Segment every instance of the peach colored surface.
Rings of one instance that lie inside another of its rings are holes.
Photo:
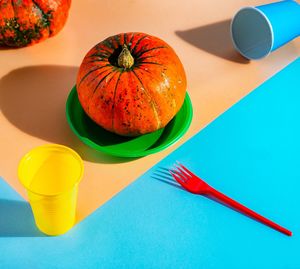
[[[14,50],[0,49],[0,175],[23,196],[27,197],[17,178],[17,166],[21,157],[33,147],[47,143],[61,143],[74,149],[84,158],[85,172],[80,188],[78,208],[79,221],[88,215],[190,137],[260,84],[300,55],[300,39],[296,40],[273,53],[268,58],[255,62],[248,62],[233,50],[229,36],[229,21],[236,11],[243,6],[264,4],[269,1],[249,1],[243,0],[213,1],[191,0],[187,1],[135,0],[120,1],[114,0],[101,1],[97,0],[73,0],[69,19],[63,31],[56,36],[40,44],[31,47]],[[78,67],[87,51],[98,42],[110,35],[128,31],[142,31],[162,38],[174,48],[185,66],[188,80],[188,88],[194,107],[194,117],[190,130],[179,143],[160,153],[136,160],[130,160],[115,158],[93,151],[81,143],[70,130],[65,117],[65,102],[68,94],[75,82]]]

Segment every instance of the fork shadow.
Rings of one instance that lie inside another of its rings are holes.
[[[150,176],[154,179],[169,185],[181,190],[184,190],[173,178],[169,171],[169,169],[162,167],[160,167]]]
[[[4,199],[0,199],[0,238],[3,237],[46,237],[46,235],[42,234],[37,228],[34,222],[34,218],[29,204],[27,202],[23,201],[10,200]]]

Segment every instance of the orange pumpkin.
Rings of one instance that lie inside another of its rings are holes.
[[[34,44],[54,35],[62,29],[67,19],[69,9],[71,4],[71,0],[0,0],[0,45],[4,46],[21,47]]]
[[[125,136],[135,136],[155,131],[166,126],[182,106],[186,92],[186,76],[182,63],[172,48],[159,38],[142,33],[123,33],[108,38],[94,46],[86,55],[80,67],[77,78],[77,91],[80,103],[88,116],[95,122],[107,130]]]

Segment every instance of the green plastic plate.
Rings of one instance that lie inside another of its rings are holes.
[[[66,112],[67,120],[72,130],[82,142],[94,149],[114,156],[125,157],[140,157],[159,152],[165,149],[179,140],[189,128],[192,118],[193,111],[191,101],[187,93],[185,100],[181,109],[165,128],[159,130],[154,132],[136,137],[123,137],[105,130],[99,126],[87,116],[82,108],[77,95],[76,86],[74,86],[69,95],[66,105]]]

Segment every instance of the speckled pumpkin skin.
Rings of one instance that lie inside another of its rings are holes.
[[[170,46],[160,39],[143,33],[124,33],[118,35],[112,36],[99,43],[90,50],[85,57],[80,67],[77,78],[77,89],[79,100],[86,114],[95,122],[107,130],[125,136],[136,136],[155,131],[166,126],[179,110],[183,103],[186,92],[186,75],[182,64],[175,52]],[[126,44],[134,59],[134,64],[129,70],[118,66],[117,58],[121,51],[123,44]]]
[[[63,27],[67,19],[69,9],[71,4],[71,0],[0,0],[0,46],[21,47],[35,44],[57,34]]]

